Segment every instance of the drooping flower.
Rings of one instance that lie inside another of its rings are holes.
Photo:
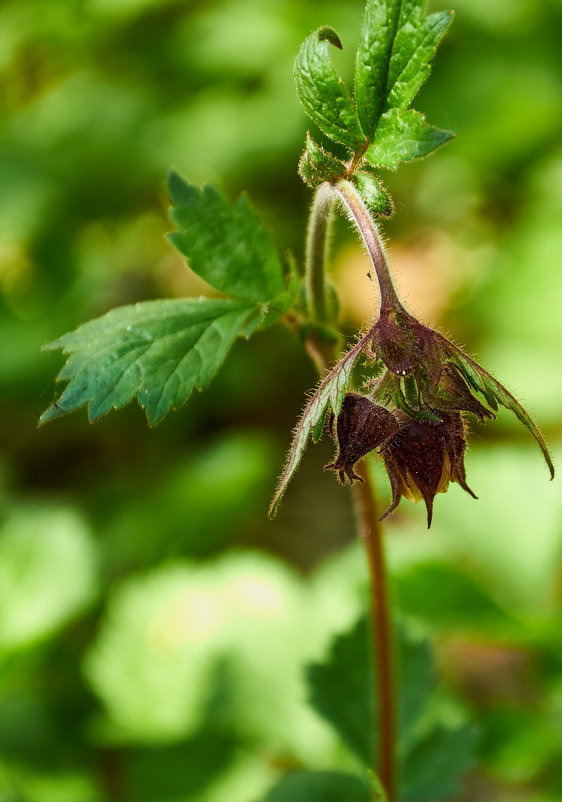
[[[356,393],[348,393],[344,399],[341,411],[335,423],[338,451],[334,462],[325,466],[325,469],[332,469],[339,473],[340,482],[344,485],[348,479],[351,484],[356,479],[363,480],[354,473],[354,465],[359,459],[396,435],[399,430],[399,422],[393,413],[381,406],[374,403],[367,397]]]
[[[384,371],[370,382],[373,400],[387,407],[395,407],[414,420],[440,422],[453,413],[470,413],[482,421],[493,418],[499,405],[511,410],[528,429],[540,447],[553,478],[554,468],[548,448],[540,431],[529,414],[506,388],[461,349],[438,332],[421,324],[396,301],[392,305],[382,308],[380,316],[372,329],[371,349],[364,349],[370,359]]]
[[[464,423],[459,413],[442,413],[440,422],[405,419],[394,437],[384,445],[381,451],[390,480],[392,492],[392,501],[390,506],[382,517],[387,517],[398,505],[402,496],[414,501],[422,499],[426,505],[428,528],[431,524],[434,498],[437,493],[446,491],[450,482],[456,482],[474,498],[477,498],[467,484],[464,463],[464,456],[466,445]]]

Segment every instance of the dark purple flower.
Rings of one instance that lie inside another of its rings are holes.
[[[439,492],[445,492],[450,482],[458,482],[465,491],[477,498],[466,483],[464,456],[466,445],[464,423],[459,413],[441,413],[442,420],[438,422],[409,419],[403,422],[397,434],[383,446],[382,453],[392,488],[392,503],[382,518],[389,515],[398,505],[403,495],[413,501],[424,500],[427,511],[428,529],[431,524],[434,497]]]
[[[324,469],[332,469],[338,472],[341,483],[345,484],[348,479],[351,484],[355,479],[361,479],[354,473],[354,465],[361,458],[397,434],[399,430],[399,423],[394,414],[383,407],[374,403],[365,396],[354,393],[348,393],[344,399],[342,408],[336,422],[336,435],[338,447],[338,452],[333,463],[327,465]]]

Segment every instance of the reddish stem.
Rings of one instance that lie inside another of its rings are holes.
[[[367,553],[370,576],[371,602],[371,617],[373,628],[373,648],[375,693],[378,704],[378,748],[376,758],[379,776],[387,795],[388,802],[395,802],[396,796],[394,688],[392,652],[392,633],[382,532],[377,511],[374,490],[364,459],[357,465],[356,470],[363,481],[355,483],[354,488],[358,523]]]

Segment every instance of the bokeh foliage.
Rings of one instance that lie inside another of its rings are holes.
[[[248,0],[4,0],[0,9],[0,172],[0,364],[1,403],[0,507],[0,801],[5,802],[224,802],[258,802],[285,769],[354,772],[357,759],[323,719],[306,705],[305,666],[323,660],[333,636],[351,628],[365,607],[365,578],[362,556],[352,540],[348,495],[320,470],[331,454],[310,452],[276,522],[266,522],[266,508],[290,431],[315,374],[289,333],[278,328],[237,346],[209,389],[152,431],[138,410],[132,406],[89,426],[83,413],[36,431],[37,417],[53,398],[58,356],[39,352],[42,344],[116,305],[210,292],[168,245],[164,177],[171,164],[193,182],[216,181],[232,200],[245,188],[281,250],[290,247],[300,256],[309,194],[295,172],[306,123],[292,83],[292,62],[302,40],[321,23],[333,25],[345,43],[337,67],[349,73],[362,2],[322,3],[281,0],[261,4]],[[535,414],[555,448],[560,430],[562,316],[559,312],[562,192],[559,85],[562,8],[559,0],[457,0],[456,20],[417,104],[437,126],[457,131],[457,138],[433,158],[388,175],[397,210],[386,229],[405,300],[427,323],[439,324],[499,373]],[[475,722],[480,729],[479,765],[459,800],[555,802],[562,794],[562,663],[560,659],[562,501],[531,446],[506,414],[495,427],[476,432],[467,465],[477,503],[453,489],[437,501],[434,529],[425,535],[419,509],[405,505],[388,525],[394,596],[410,627],[434,640],[440,677],[428,725]],[[342,288],[344,329],[352,333],[374,307],[361,260],[344,223],[335,233],[336,279]]]

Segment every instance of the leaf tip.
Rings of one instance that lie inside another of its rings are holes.
[[[317,31],[317,35],[319,42],[327,41],[338,49],[343,50],[343,45],[339,36],[334,29],[329,26],[321,26]]]

